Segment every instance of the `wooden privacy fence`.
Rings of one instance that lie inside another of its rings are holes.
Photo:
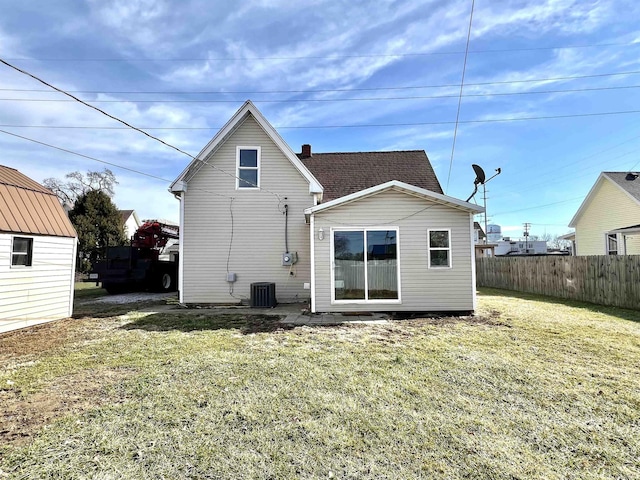
[[[490,287],[551,296],[625,308],[640,309],[640,255],[628,256],[602,255],[604,256],[580,256],[576,257],[564,256],[518,257],[476,257],[477,286]]]

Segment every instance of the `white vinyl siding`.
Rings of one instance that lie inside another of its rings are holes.
[[[591,199],[575,224],[576,238],[576,255],[603,255],[607,254],[606,234],[612,230],[640,224],[640,205],[626,194],[622,189],[610,181],[604,177],[594,191]],[[618,247],[621,254],[634,255],[640,254],[640,235],[627,237],[623,246],[621,237]]]
[[[11,267],[12,234],[0,233],[0,332],[21,328],[51,320],[69,317],[72,313],[76,238],[41,236],[24,236],[33,240],[32,263],[30,267]]]
[[[364,305],[350,304],[331,304],[331,251],[329,233],[332,228],[343,228],[350,225],[393,225],[397,227],[400,241],[399,251],[401,304],[385,305],[366,304],[366,311],[470,311],[474,309],[472,229],[473,222],[469,213],[447,206],[439,205],[411,195],[392,190],[383,192],[315,214],[314,219],[315,278],[314,279],[316,312],[361,311]],[[426,236],[428,230],[450,230],[450,242],[453,267],[444,269],[428,269],[428,245]],[[324,232],[325,240],[319,240],[317,233],[321,228]]]
[[[305,222],[304,209],[313,206],[313,196],[309,194],[309,183],[291,163],[253,118],[249,116],[205,161],[217,168],[205,165],[190,179],[183,198],[182,253],[182,300],[186,303],[236,303],[249,298],[251,282],[276,282],[276,295],[279,303],[308,299],[310,291],[303,288],[304,283],[310,282],[310,260],[309,227]],[[236,172],[237,146],[260,146],[260,185],[262,190],[236,188],[236,177],[221,172]],[[298,262],[292,267],[282,266],[282,255],[285,251],[285,204],[288,205],[288,237],[289,251],[298,253]],[[238,275],[231,295],[227,280],[227,261],[229,271]],[[232,217],[233,221],[233,241],[230,248]]]

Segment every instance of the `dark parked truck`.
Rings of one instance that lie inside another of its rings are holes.
[[[163,292],[168,292],[177,290],[178,268],[178,260],[177,255],[172,255],[167,252],[171,240],[179,239],[179,227],[156,221],[145,221],[138,229],[132,238],[130,246],[108,247],[106,254],[106,259],[96,262],[89,276],[90,281],[102,282],[102,286],[110,294],[141,290],[147,290]]]

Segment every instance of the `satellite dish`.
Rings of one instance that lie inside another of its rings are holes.
[[[483,184],[485,183],[486,176],[484,171],[480,166],[476,164],[472,164],[473,169],[476,174],[476,178],[474,182],[474,185]]]
[[[480,166],[476,164],[472,164],[472,168],[476,174],[476,178],[474,181],[474,190],[472,194],[468,197],[466,201],[468,202],[474,197],[478,190],[478,185],[485,185],[489,181],[501,173],[501,168],[498,168],[495,170],[496,172],[493,176],[487,179],[484,170]]]

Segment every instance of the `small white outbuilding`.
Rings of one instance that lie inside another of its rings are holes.
[[[0,165],[0,333],[71,316],[73,305],[77,235],[67,215],[56,197],[52,192],[15,169]]]

